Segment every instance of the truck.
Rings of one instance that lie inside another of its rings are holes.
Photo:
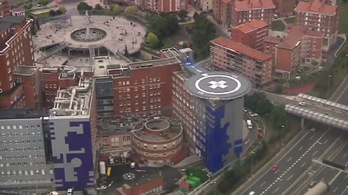
[[[106,175],[106,163],[104,161],[100,161],[99,164],[100,174],[102,175]]]
[[[250,130],[253,128],[251,120],[247,120],[246,123],[247,121],[247,128]]]

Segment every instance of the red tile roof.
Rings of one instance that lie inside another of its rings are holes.
[[[261,20],[252,20],[251,22],[247,22],[234,27],[232,28],[238,29],[243,32],[246,33],[253,31],[260,28],[265,27],[268,25],[265,21]]]
[[[229,4],[232,0],[222,0],[222,3],[225,4]]]
[[[322,32],[318,32],[310,30],[305,27],[294,25],[289,29],[289,30],[288,34],[280,44],[278,44],[278,47],[281,48],[288,49],[292,49],[302,40],[303,36],[321,37],[325,36],[324,35]]]
[[[242,44],[237,42],[233,41],[230,39],[224,37],[220,37],[211,41],[213,44],[228,48],[228,49],[233,50],[234,50],[251,58],[258,60],[264,61],[272,58],[272,55],[266,54],[257,50]]]
[[[310,2],[306,2],[300,1],[295,9],[295,11],[301,11],[305,12],[309,11],[310,12],[315,12],[330,15],[335,15],[337,11],[337,6],[335,5],[331,5],[325,4],[324,0],[313,0]]]
[[[236,0],[235,3],[235,10],[246,10],[258,8],[261,9],[261,8],[266,9],[275,8],[275,5],[274,5],[272,0],[246,0],[240,1]]]

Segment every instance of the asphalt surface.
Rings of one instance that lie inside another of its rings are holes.
[[[279,166],[278,171],[274,173],[270,171],[271,167],[269,167],[269,171],[266,172],[260,177],[250,186],[241,194],[248,195],[252,190],[257,194],[264,195],[273,194],[277,195],[287,191],[290,186],[295,183],[302,175],[306,173],[311,166],[311,162],[313,158],[315,159],[319,158],[322,154],[322,152],[329,148],[332,143],[338,138],[340,134],[339,132],[331,131],[315,130],[317,131],[312,131],[300,132],[305,133],[299,141],[278,161],[276,162]]]
[[[330,190],[328,194],[329,195],[344,195],[348,194],[348,173],[345,173],[341,172],[336,179],[332,182],[330,186]]]

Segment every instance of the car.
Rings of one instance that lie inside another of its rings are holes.
[[[306,106],[306,102],[302,101],[298,103],[300,104],[298,105],[302,106]]]
[[[67,195],[72,195],[73,193],[73,189],[71,188],[70,187],[67,191]]]
[[[101,185],[101,186],[96,188],[96,190],[103,190],[107,189],[107,186],[103,185]]]
[[[251,191],[250,193],[249,191],[249,195],[255,195],[255,191]]]
[[[271,171],[274,173],[278,171],[279,167],[279,166],[280,165],[276,164],[272,166]]]
[[[252,117],[258,117],[258,114],[256,113],[251,114]]]
[[[317,183],[317,181],[312,181],[311,183],[310,181],[309,188],[313,188]]]

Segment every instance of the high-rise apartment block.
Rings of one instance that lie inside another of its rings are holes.
[[[262,87],[266,84],[272,81],[273,69],[273,60],[272,55],[266,54],[262,52],[231,40],[231,39],[220,37],[211,41],[211,57],[213,64],[212,66],[221,70],[238,72],[249,78],[252,83],[254,87]]]
[[[272,1],[273,0],[245,0],[241,1],[235,1],[233,7],[232,5],[231,25],[232,27],[246,22],[249,22],[256,19],[257,20],[262,20],[270,24],[274,16],[276,8]]]
[[[171,1],[163,0],[147,0],[141,1],[121,0],[122,1],[116,0],[103,0],[103,4],[106,5],[121,4],[119,3],[126,5],[132,4],[136,4],[140,8],[146,10],[148,10],[159,13],[169,13],[178,12],[181,10],[188,10],[189,1],[187,0],[175,0]]]
[[[231,33],[231,38],[232,40],[258,50],[262,52],[264,39],[268,36],[268,24],[265,22],[261,20],[252,20],[251,22],[247,22],[243,24],[241,24],[232,28]]]
[[[9,0],[0,0],[0,16],[2,17],[10,15],[10,5],[8,1]]]
[[[22,16],[5,16],[0,19],[0,69],[2,70],[0,73],[0,108],[14,108],[31,107],[35,107],[35,105],[27,105],[25,101],[26,93],[21,82],[16,80],[14,73],[18,65],[33,66],[33,52],[31,36],[31,30],[32,20],[27,20]],[[33,93],[31,91],[27,93]]]
[[[324,41],[323,43],[324,49],[328,49],[333,43],[335,43],[338,32],[338,28],[339,16],[338,6],[326,4],[324,0],[312,0],[308,2],[300,1],[295,9],[296,15],[296,23],[297,25],[309,28],[310,30],[324,33]]]
[[[324,35],[324,33],[310,30],[308,28],[294,25],[289,27],[287,36],[278,44],[276,45],[275,58],[275,72],[281,77],[286,78],[290,78],[292,72],[298,68],[302,62],[310,63],[314,61],[320,62],[322,57],[322,50]]]

